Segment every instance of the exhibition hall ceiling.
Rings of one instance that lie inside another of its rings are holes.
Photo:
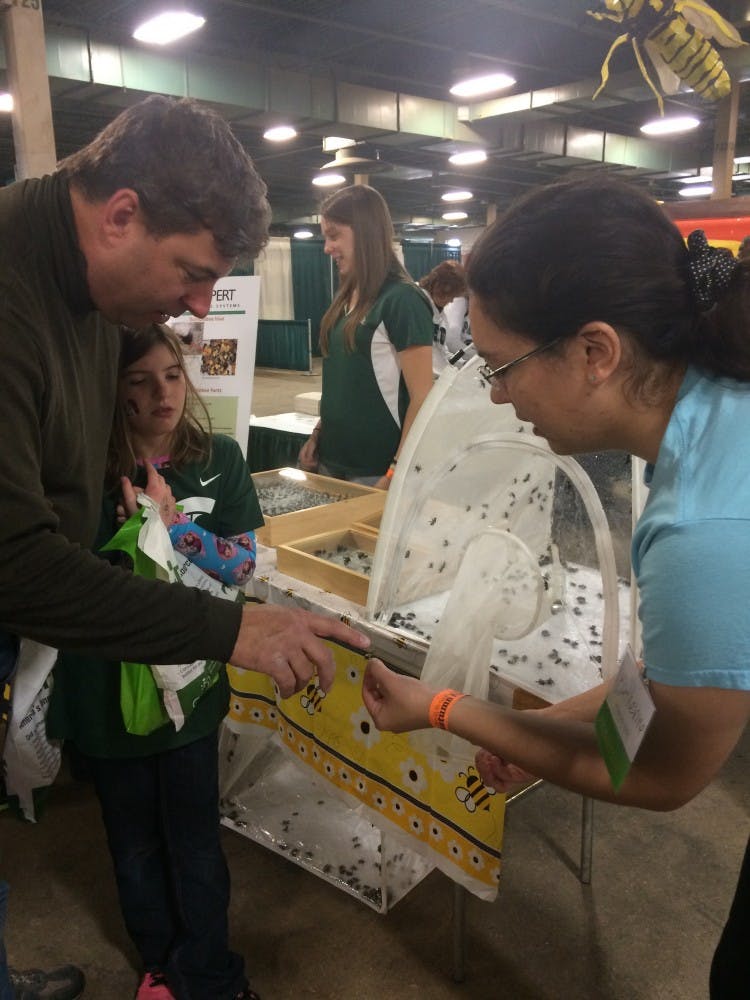
[[[167,47],[147,46],[132,39],[132,31],[145,17],[170,6],[153,0],[42,0],[57,156],[62,157],[82,146],[124,106],[152,91],[193,95],[208,101],[227,117],[267,182],[277,227],[314,219],[323,192],[310,181],[335,155],[323,150],[323,137],[333,135],[358,141],[343,156],[357,155],[365,162],[342,165],[347,181],[363,175],[384,194],[400,227],[442,225],[443,192],[467,188],[474,197],[460,206],[468,218],[460,225],[483,225],[493,205],[500,210],[517,194],[572,171],[607,170],[633,179],[664,200],[677,199],[681,180],[712,164],[717,106],[686,90],[664,101],[667,114],[692,113],[701,125],[686,135],[656,139],[642,137],[639,125],[658,114],[657,102],[638,71],[632,45],[624,43],[612,54],[609,85],[593,100],[603,59],[624,26],[588,16],[598,4],[584,0],[273,0],[192,0],[183,6],[207,18],[202,29]],[[515,77],[515,86],[488,98],[452,98],[448,89],[463,75],[503,71]],[[750,0],[717,0],[712,5],[750,41]],[[750,88],[741,81],[736,154],[750,155]],[[10,115],[0,115],[0,178],[13,178],[14,154]],[[750,79],[750,46],[720,50],[734,80]],[[485,163],[464,167],[450,165],[448,155],[479,146],[489,154]],[[262,138],[267,127],[283,123],[296,127],[298,137],[279,145]],[[737,180],[734,193],[744,193],[744,181]],[[0,67],[0,90],[6,78]]]

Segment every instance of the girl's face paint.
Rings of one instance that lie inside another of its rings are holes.
[[[142,458],[168,453],[170,438],[182,418],[186,401],[186,383],[182,367],[168,346],[158,343],[141,358],[135,362],[121,375],[119,391],[120,403],[124,408],[133,437],[141,446]]]

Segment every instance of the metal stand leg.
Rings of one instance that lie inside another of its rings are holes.
[[[594,800],[586,797],[582,797],[581,853],[580,858],[580,872],[579,877],[581,882],[586,885],[591,883],[593,845]]]
[[[460,983],[465,981],[466,965],[466,914],[467,890],[460,884],[453,882],[453,905],[452,924],[453,946],[453,981]],[[592,872],[594,800],[586,797],[582,797],[581,836],[580,865],[579,877],[581,882],[586,885],[590,884]],[[536,782],[533,788],[541,782]],[[530,789],[524,789],[522,793]]]
[[[458,983],[465,981],[466,940],[466,909],[467,889],[455,882],[453,888],[453,911],[452,920],[453,942],[453,980]]]

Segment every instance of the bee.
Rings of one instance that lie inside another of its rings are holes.
[[[640,72],[657,99],[660,111],[664,112],[662,96],[649,75],[641,50],[642,44],[656,70],[662,92],[666,94],[676,93],[682,80],[705,100],[719,100],[730,92],[731,82],[720,55],[711,43],[711,38],[724,47],[735,47],[745,44],[736,29],[703,0],[604,0],[605,10],[587,11],[596,20],[610,20],[625,25],[627,29],[612,43],[601,68],[601,82],[593,97],[597,97],[607,83],[611,55],[622,44],[630,40]]]
[[[455,790],[456,797],[464,806],[469,813],[474,813],[478,808],[489,812],[490,804],[489,800],[492,795],[496,794],[495,790],[484,785],[476,769],[471,765],[466,772],[459,772],[459,778],[465,778],[464,783],[459,785]]]
[[[304,692],[300,697],[300,703],[303,709],[311,716],[317,712],[321,711],[321,704],[326,695],[325,691],[321,690],[316,681],[311,681],[306,687]]]

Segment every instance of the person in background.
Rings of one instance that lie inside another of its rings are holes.
[[[229,686],[225,668],[178,732],[171,721],[149,735],[131,735],[125,728],[120,707],[120,663],[62,653],[56,666],[47,726],[48,736],[68,741],[83,755],[97,792],[113,862],[125,924],[144,965],[136,1000],[186,1000],[203,997],[249,1000],[257,995],[248,987],[242,958],[228,949],[229,874],[219,838],[218,727],[229,707]],[[137,508],[135,493],[157,478],[163,480],[165,502],[161,513],[174,548],[215,578],[231,587],[243,586],[256,566],[254,529],[264,522],[242,452],[233,438],[207,433],[197,418],[199,410],[209,427],[208,416],[188,376],[178,338],[167,326],[156,325],[139,332],[123,329],[115,420],[110,444],[99,540],[104,545],[118,529],[118,510],[130,516]],[[190,518],[176,511],[175,501],[201,497],[205,511]]]
[[[750,235],[744,237],[739,245],[737,253],[738,259],[743,260],[750,258]]]
[[[750,714],[750,619],[746,608],[750,582],[750,452],[745,444],[750,418],[750,263],[736,262],[729,250],[710,247],[701,230],[690,234],[687,243],[652,198],[621,182],[601,178],[563,183],[531,192],[487,230],[473,250],[468,272],[473,343],[487,363],[481,371],[495,404],[510,403],[558,455],[623,449],[645,460],[649,496],[632,540],[632,564],[639,588],[643,670],[656,711],[620,791],[615,792],[595,735],[594,720],[608,692],[604,685],[540,711],[517,711],[452,692],[437,692],[372,660],[364,681],[364,701],[379,729],[401,731],[440,726],[479,746],[477,765],[485,785],[504,791],[534,775],[581,794],[613,803],[663,811],[677,808],[692,799],[715,777],[742,734]],[[731,910],[709,974],[712,1000],[741,1000],[750,985],[750,843]]]
[[[324,250],[338,266],[339,290],[321,322],[320,343],[324,354],[320,421],[299,454],[300,468],[387,489],[403,442],[432,384],[431,349],[433,330],[429,305],[397,258],[393,250],[394,232],[389,210],[381,195],[368,185],[354,185],[337,191],[321,205]]]
[[[286,696],[307,682],[316,669],[322,687],[330,686],[335,672],[324,636],[363,648],[370,644],[364,636],[334,619],[280,607],[236,605],[191,588],[180,588],[124,573],[90,552],[98,526],[109,434],[114,411],[120,323],[140,328],[189,311],[200,318],[208,314],[216,281],[231,271],[238,259],[254,258],[267,240],[270,213],[264,184],[224,118],[194,101],[153,95],[123,111],[86,146],[61,162],[53,174],[0,188],[0,365],[5,379],[0,408],[0,687],[15,669],[19,637],[108,659],[170,663],[209,658],[270,674]],[[0,998],[73,1000],[82,994],[85,979],[80,969],[10,971],[0,941]]]
[[[457,261],[444,260],[419,280],[418,284],[429,296],[433,312],[434,335],[432,351],[433,372],[437,376],[445,367],[451,357],[469,343],[467,314],[468,306],[468,292],[464,268]]]

